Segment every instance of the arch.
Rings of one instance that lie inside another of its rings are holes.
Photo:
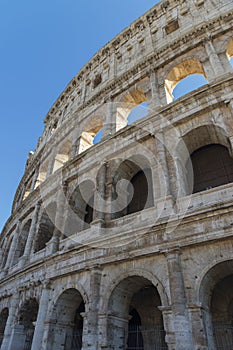
[[[166,349],[165,336],[162,314],[159,308],[161,304],[160,296],[157,289],[150,280],[136,274],[123,278],[114,288],[108,301],[108,308],[109,312],[108,323],[108,343],[115,348],[123,348],[130,349],[132,345],[134,349],[139,349],[148,350],[155,346],[158,349]]]
[[[93,144],[94,146],[94,141],[95,137],[100,130],[102,129],[103,125],[103,119],[101,115],[97,115],[94,117],[85,125],[84,130],[83,130],[79,139],[78,152],[79,153],[80,153],[91,147]]]
[[[202,86],[208,83],[208,81],[200,74],[192,74],[188,76],[179,81],[179,82],[175,87],[173,90],[172,95],[173,93],[173,100],[175,100],[187,94],[192,91],[197,89]]]
[[[67,218],[65,225],[65,236],[69,236],[86,229],[90,227],[90,223],[92,222],[93,218],[94,197],[95,185],[91,180],[87,180],[82,182],[76,187],[71,196],[69,200],[69,207],[70,209],[68,213]]]
[[[24,344],[24,348],[27,349],[31,349],[31,344],[32,344],[35,327],[36,322],[39,308],[39,304],[35,298],[31,298],[27,300],[26,300],[20,308],[19,310],[18,319],[18,324],[22,326],[22,328],[20,336],[22,339],[22,344]]]
[[[227,260],[218,263],[211,267],[205,274],[201,281],[199,289],[199,299],[204,307],[203,314],[209,348],[230,350],[233,346],[233,273],[233,260]]]
[[[167,75],[165,79],[165,89],[168,103],[172,102],[174,97],[173,95],[173,91],[176,85],[183,79],[189,76],[194,74],[198,74],[202,75],[207,80],[206,75],[204,69],[201,63],[198,59],[194,58],[190,58],[183,61],[172,68]]]
[[[4,333],[7,321],[9,314],[9,309],[7,308],[5,308],[1,311],[0,316],[0,349],[1,347],[4,336]]]
[[[149,161],[143,156],[139,155],[135,155],[135,156],[121,162],[121,163],[115,171],[115,174],[113,175],[112,190],[112,219],[116,218],[139,211],[154,206],[153,190],[152,177]]]
[[[175,152],[177,157],[182,165],[183,180],[186,194],[191,194],[193,191],[193,168],[190,156],[197,150],[205,146],[212,144],[219,144],[225,146],[230,151],[230,143],[225,131],[222,127],[212,124],[204,124],[196,128],[191,129],[182,136],[182,140],[178,144]]]
[[[119,102],[117,102],[116,115],[116,131],[117,131],[122,128],[128,124],[128,118],[131,112],[137,107],[139,107],[139,112],[141,108],[144,112],[145,108],[147,113],[148,113],[148,109],[149,108],[145,107],[145,103],[147,103],[147,99],[145,93],[141,87],[136,88],[138,89],[132,89],[123,95],[123,96]],[[138,115],[137,118],[144,116],[142,112],[141,115]]]
[[[66,141],[62,143],[62,144],[59,148],[54,160],[53,171],[51,172],[54,172],[60,168],[69,160],[71,148],[71,144],[70,140],[66,140]]]
[[[40,165],[38,175],[36,180],[35,187],[36,188],[46,179],[48,170],[49,163],[48,159],[47,161],[45,161]]]
[[[15,252],[13,261],[13,265],[17,263],[19,258],[23,256],[25,247],[26,245],[27,240],[31,225],[31,219],[29,219],[24,225],[20,233],[19,234],[17,243],[17,247]]]
[[[83,319],[83,314],[85,311],[85,304],[81,294],[76,288],[71,288],[66,290],[61,294],[53,305],[53,309],[49,320],[48,349],[55,350],[59,348],[63,345],[63,350],[69,350],[74,348],[78,350],[82,348]]]
[[[233,160],[230,156],[228,150],[225,146],[218,144],[209,144],[198,149],[191,154],[191,163],[192,161],[194,180],[193,193],[199,192],[207,189],[220,186],[228,183],[233,182]]]
[[[227,45],[226,52],[227,57],[230,62],[230,63],[232,66],[233,68],[233,38],[231,39],[230,40]]]
[[[48,242],[49,242],[53,235],[55,227],[55,221],[57,205],[53,202],[54,203],[50,203],[42,213],[39,223],[39,228],[37,234],[35,238],[34,247],[34,251],[35,253],[45,248]]]

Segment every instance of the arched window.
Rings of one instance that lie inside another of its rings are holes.
[[[153,206],[154,201],[153,198],[153,190],[151,170],[149,167],[144,167],[148,162],[144,159],[140,159],[136,157],[135,162],[130,160],[126,160],[121,163],[118,168],[113,178],[112,189],[112,217],[113,219],[121,217],[125,215],[131,214]]]
[[[228,44],[227,46],[226,53],[229,60],[232,66],[233,66],[233,39],[231,39]]]
[[[83,152],[84,151],[100,141],[102,136],[102,116],[95,116],[86,126],[79,139],[78,152],[79,153]]]
[[[182,80],[187,77],[191,75],[202,75],[203,79],[202,78],[201,85],[202,85],[206,83],[205,78],[206,80],[206,76],[202,65],[197,59],[193,58],[182,62],[176,66],[172,68],[172,69],[167,75],[165,81],[165,89],[167,97],[167,101],[168,103],[172,102],[174,98],[173,93],[173,91],[177,84]],[[198,85],[194,84],[193,79],[192,80],[191,85],[187,91],[182,90],[182,95],[186,94],[186,93],[191,91],[200,86],[200,80]]]
[[[94,191],[95,188],[93,182],[88,180],[82,182],[76,187],[71,196],[69,200],[69,209],[66,221],[64,236],[68,236],[76,234],[90,227],[90,224],[93,220]]]
[[[18,237],[17,246],[17,248],[14,255],[13,265],[17,263],[19,258],[22,256],[23,256],[25,247],[26,245],[27,240],[30,229],[31,223],[31,219],[26,222],[26,223],[23,227]]]
[[[124,127],[145,116],[148,112],[147,101],[145,93],[140,89],[135,89],[130,92],[119,102],[117,106],[116,121],[116,131],[117,131],[123,127]]]
[[[39,228],[34,245],[34,252],[37,252],[45,248],[47,243],[49,242],[53,235],[55,227],[56,206],[55,202],[47,206],[47,207],[42,214],[39,225]]]
[[[65,141],[60,147],[56,156],[55,157],[53,168],[53,172],[54,172],[63,166],[69,159],[71,147],[71,145],[70,141]]]
[[[128,123],[126,124],[130,125],[134,122],[142,118],[148,114],[148,106],[147,102],[142,102],[142,103],[133,108],[131,112],[129,114],[127,118]]]
[[[148,169],[141,170],[134,175],[130,182],[132,186],[128,186],[129,198],[132,198],[127,207],[127,214],[129,214],[137,212],[150,207],[153,205],[152,182],[151,174],[151,170],[147,168]]]
[[[181,80],[175,87],[173,91],[174,100],[175,100],[196,89],[208,83],[208,81],[200,74],[193,74]]]
[[[49,338],[48,336],[49,349],[54,350],[60,349],[69,350],[73,349],[78,350],[82,349],[83,320],[82,313],[85,312],[85,305],[82,297],[78,290],[72,288],[67,290],[62,293],[54,305],[51,320],[49,320]]]
[[[34,297],[30,299],[25,301],[23,305],[21,307],[19,311],[19,324],[24,326],[22,332],[21,334],[20,332],[20,337],[22,337],[22,340],[21,340],[24,345],[23,349],[31,349],[33,338],[35,326],[35,323],[37,319],[37,317],[39,306],[37,301]]]
[[[193,168],[194,180],[194,184],[193,193],[199,192],[208,189],[222,185],[226,184],[233,181],[233,160],[230,156],[227,148],[219,144],[212,144],[202,147],[195,151],[191,155],[191,159]]]
[[[9,313],[9,312],[8,308],[5,308],[1,311],[0,316],[0,349],[1,347],[4,336],[5,327],[6,325]]]
[[[158,307],[161,305],[161,300],[157,289],[153,286],[151,282],[145,278],[140,276],[131,276],[121,281],[115,288],[109,300],[109,308],[115,317],[109,317],[108,324],[108,329],[109,343],[113,349],[140,350],[154,349],[161,350],[167,350],[167,345],[165,341],[165,333],[163,325],[163,319],[162,314]],[[128,347],[124,347],[126,343]],[[126,320],[129,320],[127,325]]]

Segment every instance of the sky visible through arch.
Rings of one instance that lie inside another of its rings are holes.
[[[154,0],[120,0],[116,1],[102,0],[42,0],[38,1],[26,0],[17,1],[9,0],[0,0],[0,21],[1,77],[0,81],[1,113],[0,145],[1,149],[0,196],[0,232],[11,212],[11,207],[16,189],[23,174],[26,161],[29,152],[35,149],[38,138],[43,133],[43,120],[51,106],[69,82],[78,72],[83,65],[104,45],[139,16],[159,2]]]

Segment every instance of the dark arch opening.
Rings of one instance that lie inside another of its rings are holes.
[[[153,206],[153,202],[152,181],[151,171],[149,168],[145,168],[147,169],[141,170],[135,174],[132,178],[128,187],[129,198],[133,197],[132,198],[127,207],[127,214],[131,214],[142,210]],[[131,184],[132,186],[129,185]]]
[[[129,314],[131,318],[130,318],[128,326],[128,333],[127,348],[128,350],[144,349],[142,332],[141,331],[141,327],[142,325],[140,316],[135,308],[132,308],[132,309]]]
[[[53,235],[55,228],[55,224],[56,209],[56,205],[55,203],[51,203],[45,210],[42,215],[40,220],[39,229],[37,234],[34,248],[34,252],[37,252],[45,248],[47,243],[49,242]]]
[[[233,275],[232,275],[225,278],[218,283],[216,285],[213,291],[211,301],[211,312],[213,327],[213,334],[216,347],[216,350],[222,350],[220,349],[229,350],[233,350]]]
[[[193,193],[202,191],[222,185],[229,183],[233,181],[233,159],[230,157],[228,149],[224,146],[219,144],[209,144],[211,145],[204,146],[195,151],[191,154],[191,158],[193,169],[194,180],[194,184]]]
[[[35,323],[37,319],[37,317],[39,306],[37,300],[34,298],[31,299],[26,301],[21,308],[19,312],[19,324],[24,326],[22,337],[24,337],[24,349],[31,349],[33,338],[35,326]]]
[[[83,320],[83,312],[85,312],[85,304],[83,299],[81,295],[78,290],[72,288],[63,292],[60,296],[55,304],[49,323],[49,333],[48,350],[56,350],[61,348],[65,350],[82,350]]]
[[[5,328],[7,321],[9,313],[9,312],[8,308],[5,308],[1,311],[0,316],[0,348],[1,346],[3,341]]]

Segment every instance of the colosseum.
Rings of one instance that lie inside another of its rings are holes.
[[[98,51],[71,81],[45,116],[43,133],[34,152],[29,153],[24,174],[15,193],[11,215],[4,227],[0,239],[0,346],[1,350],[120,350],[233,350],[233,159],[233,69],[230,61],[233,56],[233,0],[164,0],[149,10]],[[203,85],[174,99],[174,88],[185,78],[197,74],[204,79]],[[138,115],[130,118],[137,109]]]

